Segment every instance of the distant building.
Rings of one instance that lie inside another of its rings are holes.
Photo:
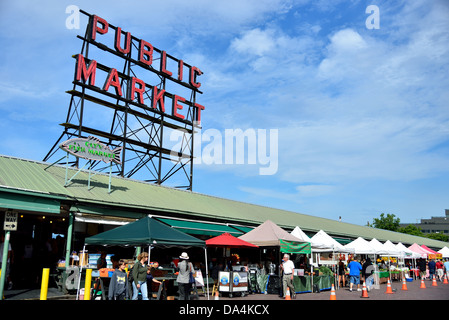
[[[440,233],[445,235],[449,235],[449,209],[445,209],[445,217],[432,217],[429,219],[421,219],[421,223],[401,223],[399,227],[406,227],[409,225],[413,225],[421,229],[424,234],[436,233]]]

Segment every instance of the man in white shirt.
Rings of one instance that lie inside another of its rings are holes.
[[[283,286],[283,294],[285,298],[286,294],[287,286],[290,290],[290,294],[294,299],[296,296],[295,291],[293,283],[294,268],[294,263],[290,260],[288,259],[290,258],[288,254],[284,254],[283,261],[284,262],[280,265],[283,271],[283,276],[282,280]]]

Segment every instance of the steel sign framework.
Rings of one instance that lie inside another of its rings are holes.
[[[164,51],[152,46],[149,42],[138,38],[109,23],[104,19],[80,10],[89,19],[84,36],[77,36],[82,42],[81,52],[73,56],[76,61],[73,88],[67,92],[71,95],[66,121],[61,124],[64,130],[43,160],[48,161],[60,153],[59,144],[64,140],[94,136],[111,149],[122,148],[121,163],[114,163],[113,174],[125,177],[192,190],[194,149],[194,130],[201,126],[201,112],[205,107],[196,102],[197,94],[201,94],[198,78],[202,73],[200,69],[170,55]],[[168,138],[173,130],[180,130],[183,139],[177,142],[175,151]],[[104,171],[108,166],[101,168],[101,161],[93,161],[89,166],[97,171]],[[78,168],[82,159],[77,158],[69,164]],[[106,60],[114,68],[102,63]]]

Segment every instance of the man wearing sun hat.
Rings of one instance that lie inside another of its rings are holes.
[[[189,261],[189,257],[187,253],[183,252],[179,258],[182,260],[178,263],[178,267],[179,271],[177,278],[178,285],[179,289],[179,300],[190,300],[190,286],[191,288],[190,279],[190,273],[194,272],[193,264]]]

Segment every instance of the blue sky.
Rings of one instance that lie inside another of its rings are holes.
[[[67,6],[72,5],[103,18],[181,59],[200,68],[204,73],[200,79],[203,93],[196,101],[206,107],[202,115],[203,131],[213,129],[223,132],[231,128],[278,130],[278,171],[272,175],[259,175],[258,165],[199,165],[195,167],[193,190],[197,192],[338,220],[363,225],[378,217],[382,212],[395,214],[403,223],[443,215],[449,203],[449,1],[307,1],[260,0],[192,1],[17,1],[0,2],[0,134],[0,154],[41,161],[63,130],[58,124],[65,121],[70,96],[64,92],[71,89],[75,63],[71,56],[80,51],[81,43],[75,36],[83,33],[86,21],[81,19],[81,30],[66,28]],[[379,7],[379,29],[368,29],[365,22],[371,16],[365,10],[370,4]]]

